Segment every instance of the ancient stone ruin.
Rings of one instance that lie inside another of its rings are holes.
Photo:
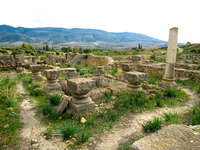
[[[77,68],[66,68],[66,71],[67,79],[77,78],[78,76],[76,69]]]
[[[69,79],[67,84],[68,84],[69,89],[72,94],[72,99],[70,103],[70,111],[79,112],[77,113],[84,112],[90,112],[94,111],[95,107],[95,104],[89,96],[88,94],[92,89],[95,85],[95,81],[89,78],[79,78],[75,79]]]
[[[165,73],[163,77],[163,80],[166,82],[174,82],[175,78],[175,68],[176,58],[177,48],[178,32],[178,28],[171,28],[170,30],[169,37],[168,46],[167,53],[166,62]]]
[[[143,82],[145,81],[147,76],[146,75],[145,73],[139,72],[126,72],[125,74],[125,78],[129,83],[129,85],[128,85],[131,89],[136,90],[141,90],[141,86],[142,82]]]
[[[98,76],[103,75],[105,74],[104,67],[105,66],[97,66],[97,67],[96,75],[100,75]]]
[[[45,70],[44,73],[47,79],[47,83],[44,87],[44,93],[45,91],[46,95],[50,95],[54,93],[60,93],[62,92],[60,84],[57,82],[58,78],[60,74],[60,71],[56,69],[48,69],[50,70]]]
[[[30,69],[32,73],[32,81],[37,82],[38,81],[39,82],[44,80],[44,79],[40,74],[40,70],[41,72],[42,66],[40,65],[30,65]]]
[[[60,149],[68,148],[69,145],[75,148],[103,150],[127,149],[132,142],[131,150],[181,150],[200,149],[200,127],[194,126],[192,119],[199,123],[200,101],[199,96],[200,90],[200,86],[199,82],[200,78],[200,54],[196,54],[200,47],[191,43],[181,46],[177,46],[178,34],[178,28],[171,28],[169,34],[168,49],[166,46],[162,48],[140,49],[129,48],[123,51],[114,50],[106,51],[96,49],[90,53],[84,53],[82,48],[78,51],[70,52],[64,53],[72,47],[62,49],[56,48],[56,51],[36,51],[26,54],[5,55],[1,54],[0,59],[0,77],[5,77],[6,80],[0,80],[0,87],[4,84],[4,88],[0,89],[0,98],[3,99],[2,104],[6,106],[6,111],[16,119],[21,115],[28,120],[23,122],[31,128],[22,128],[28,144],[28,149],[37,149],[49,142],[58,142],[63,143],[64,147]],[[38,108],[46,121],[45,130],[39,128],[41,120],[35,117],[34,107]],[[19,106],[14,104],[18,99],[12,103],[12,97],[22,98],[23,102],[19,104],[23,109],[19,115],[15,108]],[[7,122],[3,123],[3,130],[9,129],[11,125]],[[166,122],[169,117],[176,118],[171,122]],[[195,53],[188,54],[190,47]],[[168,125],[175,122],[183,125]],[[7,83],[13,79],[14,82],[8,86]],[[29,99],[38,101],[30,104]],[[17,83],[16,90],[11,88]],[[9,98],[7,98],[10,91],[13,92]],[[188,118],[198,112],[197,116]],[[177,55],[177,48],[180,49],[178,57]],[[153,118],[157,121],[155,127]],[[145,128],[146,123],[148,128],[147,132]],[[29,138],[33,135],[36,138]],[[95,54],[105,56],[95,56]],[[178,121],[183,118],[186,120]],[[42,144],[36,141],[44,142]],[[161,122],[159,127],[158,121]],[[197,106],[197,110],[193,109]],[[52,138],[48,140],[44,138]],[[32,147],[36,144],[36,148]],[[30,120],[34,122],[29,123]]]

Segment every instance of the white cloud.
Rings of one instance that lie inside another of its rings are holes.
[[[179,27],[179,42],[185,42],[189,41],[196,42],[200,42],[200,37],[199,39],[200,31],[199,29],[200,25],[199,17],[200,11],[199,6],[200,2],[197,0],[157,0],[16,0],[18,1],[10,0],[2,0],[0,3],[0,24],[6,24],[14,26],[37,27],[44,27],[49,26],[56,27],[75,28],[73,27],[86,28],[93,28],[116,32],[125,32],[123,31],[141,33],[164,40],[168,40],[168,34],[169,28],[175,26]]]

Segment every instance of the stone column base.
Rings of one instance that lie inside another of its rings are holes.
[[[33,73],[32,77],[32,81],[36,82],[39,81],[39,82],[44,80],[44,78],[40,75],[36,74],[38,75],[34,75]]]
[[[74,98],[73,96],[72,100],[69,105],[69,110],[68,108],[67,113],[87,113],[92,112],[94,111],[96,106],[95,104],[90,97],[84,98],[86,99],[80,100],[74,99]]]
[[[48,83],[46,83],[48,84],[44,86],[44,91],[46,95],[50,95],[58,93],[59,94],[63,93],[60,85],[56,82],[57,83],[50,83],[52,84]]]
[[[141,85],[136,85],[128,84],[127,87],[132,91],[137,91],[142,90],[142,89]]]
[[[171,88],[177,87],[177,85],[174,79],[163,79],[160,85],[160,86],[165,88],[166,87],[173,87]]]
[[[24,68],[22,67],[17,67],[16,69],[17,73],[23,73],[24,72]]]

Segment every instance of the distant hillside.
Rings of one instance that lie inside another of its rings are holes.
[[[74,28],[70,29],[62,28],[55,28],[51,27],[41,28],[26,28],[20,27],[16,28],[11,26],[5,25],[0,25],[0,45],[11,44],[16,44],[21,42],[25,42],[33,44],[45,44],[62,45],[83,46],[87,46],[91,45],[97,47],[130,47],[135,46],[139,43],[140,43],[144,46],[162,45],[167,43],[166,42],[147,36],[143,34],[134,33],[126,32],[117,33],[111,32],[107,32],[102,30],[90,29],[86,29]]]

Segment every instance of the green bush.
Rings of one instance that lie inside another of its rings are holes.
[[[5,100],[6,105],[9,107],[14,107],[15,105],[15,100],[13,98],[9,98]]]
[[[70,63],[67,63],[66,66],[68,68],[72,66]]]
[[[114,75],[118,72],[118,68],[117,67],[113,67],[111,70],[111,74]]]
[[[96,66],[93,66],[88,68],[88,72],[89,74],[93,74],[96,70]]]
[[[156,84],[161,81],[161,78],[156,76],[150,76],[147,78],[147,82],[150,84]]]
[[[177,96],[176,91],[177,93],[177,89],[173,88],[167,88],[165,92],[165,95],[170,98],[175,97]]]
[[[30,95],[33,96],[42,96],[43,95],[43,91],[40,89],[34,89],[30,91]]]
[[[85,75],[86,74],[82,71],[81,70],[79,74],[81,75]]]
[[[56,110],[52,109],[52,111],[50,113],[50,118],[54,120],[57,120],[58,119],[60,115]]]
[[[89,116],[87,119],[86,125],[89,126],[94,126],[94,119],[96,119],[92,116]]]
[[[68,140],[72,137],[78,132],[79,132],[79,127],[78,129],[77,125],[73,122],[69,123],[65,123],[63,127],[61,128],[60,129],[61,135],[62,133],[63,140]]]
[[[111,100],[112,92],[110,90],[106,90],[108,91],[105,91],[103,99],[105,103],[106,101],[106,103],[109,102]]]
[[[197,93],[200,93],[200,84],[197,88]]]
[[[101,118],[104,118],[105,116],[105,110],[101,110],[99,111],[97,116]]]
[[[200,124],[200,108],[199,107],[195,107],[192,112],[191,119],[191,121],[192,125],[196,125]]]
[[[150,59],[155,61],[156,59],[156,55],[154,54],[153,53],[150,57]]]
[[[172,114],[174,113],[166,113],[165,115],[164,113],[165,123],[166,121],[169,125],[170,122],[170,124],[175,123],[177,124],[182,122],[181,121],[179,118],[179,117],[177,113]]]
[[[48,129],[47,130],[44,134],[46,140],[47,140],[51,139],[52,135],[52,130]]]
[[[87,142],[89,138],[89,136],[85,129],[85,127],[83,127],[81,133],[81,135],[80,142],[83,143]]]
[[[115,101],[114,106],[115,109],[124,108],[129,109],[133,111],[138,108],[141,108],[146,106],[147,107],[148,107],[148,103],[150,102],[147,96],[144,95],[146,94],[142,91],[131,92],[127,91],[122,91],[118,93],[117,93],[116,97],[117,96]]]
[[[119,117],[119,113],[117,111],[113,111],[111,109],[108,113],[108,117],[109,121],[116,121]]]
[[[158,107],[163,107],[164,105],[164,101],[162,99],[158,98],[155,99],[156,105]]]
[[[180,80],[176,80],[177,83],[183,86],[188,87],[188,88],[197,90],[198,93],[200,93],[200,82],[197,80],[185,80],[187,81]]]
[[[42,107],[42,109],[43,115],[47,115],[51,114],[51,113],[53,109],[53,107],[52,106],[48,104],[44,104]]]
[[[32,83],[31,88],[32,89],[40,88],[40,85],[36,83]]]
[[[61,99],[61,95],[57,94],[55,94],[48,96],[48,98],[49,102],[53,105],[58,105]]]
[[[164,102],[163,98],[164,100],[164,95],[162,91],[159,90],[155,92],[155,97],[153,98],[155,101],[157,107],[163,107],[164,106]]]
[[[144,131],[147,133],[149,133],[157,131],[157,130],[161,129],[162,121],[160,118],[154,118],[154,120],[153,121],[149,121],[144,125],[143,126]]]
[[[81,71],[81,67],[79,65],[75,65],[76,71],[79,72]]]

